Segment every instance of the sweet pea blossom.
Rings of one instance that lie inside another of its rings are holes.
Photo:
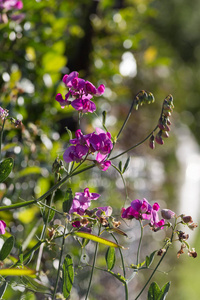
[[[23,4],[22,1],[14,0],[0,0],[0,8],[1,10],[5,10],[7,11],[13,9],[18,9],[18,10],[23,8]]]
[[[72,139],[70,139],[70,143],[73,144],[67,148],[64,153],[63,158],[67,163],[69,163],[73,161],[78,162],[80,162],[86,154],[87,155],[94,154],[96,151],[96,156],[95,160],[93,160],[98,167],[103,171],[105,171],[110,167],[111,163],[111,161],[107,160],[107,156],[111,151],[113,147],[113,145],[111,139],[111,134],[108,132],[105,133],[102,129],[98,128],[96,128],[96,132],[87,135],[83,135],[83,134],[79,128],[75,133],[76,138]]]
[[[89,192],[89,188],[85,188],[83,193],[78,192],[74,194],[76,195],[75,196],[73,200],[72,205],[70,209],[69,214],[74,213],[74,212],[80,214],[78,215],[83,215],[86,209],[91,205],[91,201],[93,200],[97,200],[100,196],[100,194],[95,193],[91,193]]]
[[[0,220],[0,234],[5,234],[6,223],[2,220]]]
[[[96,109],[96,105],[90,100],[95,96],[100,96],[104,93],[105,89],[104,85],[102,84],[97,88],[90,82],[78,77],[79,76],[78,72],[74,71],[69,74],[64,75],[63,80],[64,83],[69,90],[67,94],[66,93],[65,98],[59,93],[57,94],[55,98],[60,104],[62,108],[71,104],[74,109],[83,113],[87,113],[88,112],[93,113]]]
[[[159,204],[155,202],[152,207],[145,198],[142,200],[136,199],[131,202],[131,206],[127,208],[122,208],[121,214],[122,218],[131,219],[136,218],[134,219],[141,220],[149,220],[150,222],[149,224],[152,228],[155,231],[159,229],[163,229],[163,225],[165,224],[165,219],[159,220],[158,211],[160,208]]]

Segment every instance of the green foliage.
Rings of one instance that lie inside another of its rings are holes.
[[[12,236],[10,236],[4,243],[0,251],[0,260],[3,261],[10,253],[14,245],[14,237]]]
[[[171,283],[169,282],[165,284],[162,288],[161,290],[156,282],[152,282],[148,291],[148,300],[165,300],[167,296],[170,286]]]
[[[62,276],[63,276],[62,280],[63,284],[62,289],[64,297],[67,298],[70,294],[72,287],[74,279],[74,275],[73,262],[71,256],[68,254],[65,258],[63,263]]]
[[[108,270],[112,270],[115,264],[115,258],[116,260],[115,255],[115,248],[111,247],[110,246],[107,250],[106,255],[105,259],[106,257],[107,268]]]
[[[12,170],[14,163],[13,159],[11,158],[6,158],[8,159],[4,159],[0,164],[0,183],[4,182],[9,175]]]

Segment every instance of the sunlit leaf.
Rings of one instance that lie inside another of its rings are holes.
[[[0,251],[0,260],[3,261],[10,253],[13,247],[14,243],[14,237],[12,236],[10,236],[4,243]]]
[[[100,237],[89,233],[78,231],[79,232],[74,232],[73,234],[79,237],[88,239],[93,241],[96,242],[107,245],[108,246],[118,248],[123,248],[124,250],[124,247],[115,243],[104,238],[102,238]]]
[[[5,292],[8,285],[8,282],[6,281],[4,281],[2,285],[0,287],[0,299],[3,299],[3,296]]]
[[[1,183],[6,180],[6,179],[9,175],[12,170],[14,163],[13,159],[11,158],[7,158],[1,162],[0,165],[0,183]]]
[[[41,174],[42,170],[42,168],[35,166],[31,166],[33,167],[29,167],[25,168],[16,174],[16,176],[17,178],[25,176],[32,174]]]
[[[63,203],[63,212],[67,212],[68,213],[71,207],[73,199],[73,196],[71,188],[70,188],[66,191]]]
[[[146,266],[147,268],[150,267],[150,266],[152,263],[154,259],[155,255],[157,251],[155,251],[151,253],[150,256],[146,256]]]
[[[115,264],[115,248],[111,247],[110,246],[107,250],[106,255],[106,261],[108,270],[112,270]]]
[[[35,270],[27,269],[7,268],[5,269],[0,269],[0,275],[5,276],[31,276],[35,274],[36,272]]]
[[[62,274],[63,272],[63,280],[62,278],[63,286],[63,296],[67,298],[70,294],[72,287],[74,279],[74,272],[73,263],[72,259],[70,255],[66,255],[63,265]]]

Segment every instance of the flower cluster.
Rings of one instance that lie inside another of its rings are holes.
[[[8,114],[9,115],[7,110],[3,109],[0,105],[0,119],[5,120],[3,119],[7,118]]]
[[[149,143],[150,148],[154,149],[155,147],[155,142],[161,145],[165,144],[164,143],[163,138],[168,138],[169,136],[169,134],[171,122],[169,118],[170,117],[174,107],[173,103],[173,99],[172,95],[168,95],[164,100],[162,110],[161,115],[159,119],[158,124],[159,131],[156,135],[156,137],[155,138],[153,133],[150,138]]]
[[[73,161],[78,162],[82,160],[83,156],[91,154],[96,152],[97,154],[95,160],[94,160],[97,165],[100,169],[104,171],[107,170],[111,163],[110,161],[106,159],[108,155],[111,151],[113,147],[112,141],[111,140],[111,136],[109,132],[105,133],[102,129],[98,128],[96,128],[96,133],[94,132],[90,134],[84,136],[80,129],[75,132],[76,137],[75,139],[71,139],[70,142],[73,146],[68,147],[64,153],[63,157],[66,162],[69,163]]]
[[[91,232],[91,228],[98,220],[103,226],[108,225],[107,218],[111,216],[112,212],[112,208],[110,206],[100,207],[95,208],[92,210],[88,210],[91,204],[92,199],[93,200],[97,200],[100,196],[100,194],[96,193],[91,193],[89,192],[89,188],[85,188],[83,193],[79,192],[75,193],[75,196],[72,202],[72,205],[68,213],[72,216],[71,217],[72,226],[82,231]],[[74,216],[75,218],[72,217]]]
[[[93,113],[96,109],[95,103],[91,101],[91,100],[93,96],[100,96],[104,93],[105,89],[104,85],[102,84],[97,88],[90,82],[78,77],[79,76],[78,72],[74,71],[68,75],[64,75],[63,80],[64,83],[69,89],[68,93],[65,95],[65,99],[60,93],[57,94],[55,98],[60,104],[63,109],[66,106],[72,105],[74,109],[83,113],[87,113],[88,112]]]
[[[131,219],[136,218],[134,219],[141,220],[148,220],[150,221],[149,225],[150,225],[154,231],[165,228],[162,226],[166,223],[164,219],[159,220],[158,213],[158,212],[160,208],[159,204],[155,202],[152,207],[145,198],[142,200],[136,199],[131,202],[131,206],[127,208],[122,208],[121,214],[122,218]]]

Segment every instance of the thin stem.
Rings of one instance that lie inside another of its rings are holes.
[[[87,300],[88,297],[90,292],[92,280],[95,266],[97,255],[98,247],[98,243],[96,243],[95,248],[94,256],[93,260],[92,269],[91,271],[89,283],[86,296],[85,299],[86,300]],[[101,227],[100,225],[99,228],[98,236],[100,235]]]
[[[53,300],[55,299],[56,292],[59,280],[60,274],[60,270],[62,259],[63,252],[64,248],[65,240],[65,233],[67,224],[65,221],[65,227],[64,229],[62,242],[60,254],[59,263],[57,275],[55,286],[52,299]]]
[[[125,200],[123,205],[124,207],[127,199],[128,200],[129,199],[128,194],[126,183],[126,182],[122,173],[115,165],[111,164],[113,168],[115,168],[120,175],[123,183],[124,185],[125,192],[126,196],[126,200]]]
[[[4,211],[18,208],[30,205],[30,204],[34,204],[43,200],[53,192],[57,190],[63,183],[69,179],[69,178],[81,173],[90,169],[94,167],[96,165],[91,165],[83,169],[76,172],[72,172],[72,174],[68,175],[67,175],[60,181],[56,184],[50,188],[51,189],[37,199],[35,199],[28,201],[23,202],[14,204],[8,206],[4,206],[0,207],[0,211]]]
[[[111,160],[115,159],[123,155],[133,149],[145,142],[153,133],[158,127],[158,124],[151,132],[150,134],[141,141],[133,146],[124,151],[117,155],[109,159]]]
[[[165,251],[164,253],[160,259],[158,263],[152,273],[144,286],[138,295],[135,299],[136,300],[139,298],[145,289],[146,287],[149,283],[157,270],[161,263],[167,253],[170,246],[169,244],[166,249],[166,253]],[[175,228],[177,224],[177,220],[175,220],[175,224],[173,228],[172,229],[172,233],[170,241],[171,244],[172,242],[175,230]]]
[[[143,227],[142,222],[143,221],[139,220],[140,221],[141,233],[140,239],[139,242],[137,254],[137,258],[136,265],[138,265],[140,256],[140,251],[142,242],[143,234]]]
[[[46,219],[43,226],[40,238],[40,240],[44,239],[45,234],[49,218],[51,209],[48,209],[48,213],[47,214]],[[43,249],[44,248],[44,244],[43,243],[40,247],[39,251],[38,256],[36,267],[36,271],[39,271],[42,257]],[[55,191],[54,191],[51,196],[50,202],[49,205],[51,207],[55,194]],[[44,213],[45,215],[45,210]]]
[[[121,260],[122,264],[123,274],[124,278],[126,278],[126,271],[125,267],[124,260],[122,252],[120,248],[118,248],[120,253]],[[111,233],[111,235],[117,244],[118,244],[118,242],[115,236]]]
[[[4,119],[3,122],[0,134],[0,162],[1,160],[1,147],[3,139],[3,132],[6,119]]]

